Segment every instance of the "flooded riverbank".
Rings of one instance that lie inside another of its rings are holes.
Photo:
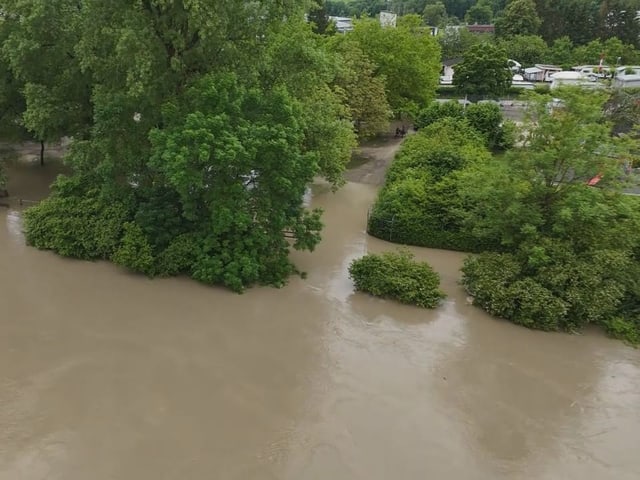
[[[323,241],[315,252],[292,254],[307,279],[293,278],[285,289],[255,288],[242,295],[180,279],[151,280],[125,272],[110,264],[73,261],[24,246],[20,229],[21,208],[16,198],[41,199],[57,167],[53,164],[39,170],[32,165],[11,173],[11,209],[0,208],[0,480],[221,479],[510,479],[639,479],[640,461],[635,453],[640,442],[640,352],[593,331],[577,336],[530,331],[490,317],[469,304],[457,282],[463,254],[412,247],[417,257],[427,259],[440,274],[448,299],[437,311],[426,311],[355,293],[346,273],[349,262],[363,254],[396,248],[365,234],[366,213],[375,196],[376,186],[350,183],[334,194],[320,185],[313,188],[313,205],[325,209]]]

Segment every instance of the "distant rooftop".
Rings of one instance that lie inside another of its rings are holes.
[[[472,33],[495,33],[495,25],[490,24],[484,25],[478,24],[474,24],[472,25],[467,25],[467,30]]]

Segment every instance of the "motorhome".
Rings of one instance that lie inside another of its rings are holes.
[[[640,66],[622,66],[617,68],[614,73],[614,77],[611,85],[615,88],[640,88]]]
[[[607,78],[610,74],[610,67],[606,65],[582,65],[578,66],[572,67],[572,71],[580,72],[585,76],[590,79],[596,80],[598,79]]]
[[[550,88],[553,89],[563,86],[580,86],[584,88],[596,88],[603,87],[604,83],[597,82],[595,78],[586,76],[582,73],[577,71],[561,71],[551,75],[551,82]]]
[[[551,82],[551,75],[552,75],[563,70],[561,67],[553,65],[540,64],[536,64],[532,67],[526,68],[524,70],[524,76],[525,80],[529,81],[540,82]]]

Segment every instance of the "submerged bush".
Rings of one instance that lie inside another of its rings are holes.
[[[589,324],[601,325],[610,335],[636,344],[640,342],[640,322],[625,302],[637,303],[631,291],[632,285],[629,261],[618,252],[600,251],[582,256],[563,256],[557,252],[554,261],[540,267],[534,266],[531,256],[524,256],[521,250],[515,254],[507,253],[485,253],[467,258],[464,263],[462,284],[473,298],[473,303],[489,313],[529,328],[550,331],[560,330],[574,332],[580,330]]]
[[[463,229],[463,219],[467,210],[459,193],[456,173],[470,165],[486,163],[491,159],[480,134],[469,127],[467,121],[448,118],[428,126],[406,140],[403,144],[387,173],[385,186],[381,190],[369,216],[368,231],[373,236],[398,243],[466,251],[480,251],[483,245]]]
[[[104,197],[97,191],[91,191],[83,196],[64,196],[54,195],[26,211],[24,216],[25,232],[27,243],[40,249],[51,250],[64,256],[88,260],[109,258],[116,250],[123,232],[123,226],[131,214],[129,206],[123,202]]]
[[[355,284],[356,289],[377,296],[397,300],[403,303],[416,305],[425,308],[435,308],[446,295],[439,288],[439,276],[428,263],[415,261],[411,253],[404,251],[398,252],[387,252],[380,254],[370,254],[353,261],[349,268],[349,273]]]

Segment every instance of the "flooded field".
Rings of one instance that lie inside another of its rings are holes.
[[[490,317],[469,304],[457,283],[463,254],[413,247],[417,257],[427,259],[440,274],[448,299],[436,311],[427,311],[355,293],[346,271],[351,260],[364,254],[396,248],[365,234],[366,213],[375,196],[376,186],[353,182],[334,194],[320,184],[313,187],[313,205],[324,208],[325,236],[316,252],[292,254],[307,279],[293,278],[284,289],[255,288],[242,295],[180,279],[150,280],[124,271],[110,264],[74,261],[26,247],[21,232],[21,199],[41,199],[60,165],[51,162],[43,168],[29,163],[11,169],[10,208],[0,207],[0,480],[319,479],[575,480],[640,479],[640,352],[593,331],[574,336],[530,331]]]

